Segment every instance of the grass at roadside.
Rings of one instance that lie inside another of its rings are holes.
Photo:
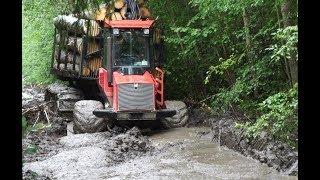
[[[67,2],[47,0],[23,0],[22,4],[22,64],[23,84],[47,84],[52,82],[56,79],[51,75],[49,70],[51,58],[54,30],[54,26],[52,22],[52,19],[63,11],[66,6],[62,6]]]

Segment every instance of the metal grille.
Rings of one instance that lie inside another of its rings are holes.
[[[118,85],[119,91],[118,100],[119,98],[119,109],[120,111],[131,110],[154,110],[154,89],[153,84],[137,84],[129,83],[127,84],[120,84]]]

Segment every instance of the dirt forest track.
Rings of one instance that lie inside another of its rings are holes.
[[[128,128],[114,127],[110,131],[87,134],[77,134],[67,133],[67,125],[66,121],[71,121],[60,117],[51,117],[51,126],[40,131],[30,133],[22,140],[23,148],[23,178],[26,179],[297,179],[297,176],[288,176],[295,167],[296,162],[293,155],[287,155],[286,171],[279,172],[276,167],[269,167],[274,162],[266,163],[262,163],[258,160],[251,157],[250,153],[245,154],[239,150],[235,151],[228,141],[226,131],[228,125],[224,125],[225,129],[218,138],[216,128],[199,125],[200,119],[205,117],[192,111],[197,116],[191,116],[188,127],[163,130],[142,130],[136,127]],[[28,148],[32,145],[36,145],[37,149],[34,153],[26,153]],[[41,117],[40,122],[46,122],[45,117]],[[285,163],[282,163],[279,167],[281,171]],[[265,152],[260,148],[260,153]],[[230,122],[227,119],[223,122]],[[219,140],[222,145],[219,145]]]

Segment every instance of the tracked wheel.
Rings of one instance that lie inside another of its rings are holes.
[[[187,107],[185,103],[181,101],[165,101],[165,104],[168,110],[169,109],[175,110],[178,112],[173,117],[169,117],[161,120],[162,125],[166,128],[173,128],[182,127],[185,125],[186,125],[188,118],[188,111]]]
[[[92,100],[82,100],[75,103],[74,108],[73,115],[74,113],[73,129],[74,133],[89,133],[100,132],[106,130],[108,122],[108,120],[104,118],[99,118],[94,115],[93,112],[96,109],[103,109],[103,105],[101,102]]]

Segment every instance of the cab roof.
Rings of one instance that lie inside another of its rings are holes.
[[[104,22],[104,26],[107,28],[151,28],[153,26],[154,20],[105,20]]]

